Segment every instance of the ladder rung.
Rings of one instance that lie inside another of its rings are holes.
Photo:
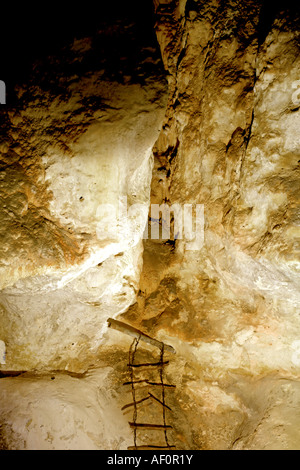
[[[171,408],[164,403],[156,397],[153,394],[149,393],[149,396],[137,401],[124,405],[121,409],[122,411],[128,408],[133,407],[144,402],[149,400],[152,399],[159,403],[164,407],[172,411]]]
[[[131,381],[123,383],[123,385],[128,385],[139,384],[144,383],[148,385],[155,386],[171,388],[176,388],[176,385],[161,383],[149,382],[151,381],[145,380],[139,380],[135,381]]]
[[[161,383],[149,382],[148,380],[148,384],[152,386],[159,386],[163,387],[176,388],[176,385]]]
[[[139,380],[135,381],[129,381],[122,384],[124,385],[130,385],[144,383],[148,384],[148,380]]]
[[[169,364],[169,361],[163,361],[165,362],[152,363],[148,363],[132,364],[128,364],[128,367],[138,368],[139,367],[144,367],[153,366],[155,367]]]
[[[137,423],[129,422],[130,427],[137,429],[145,429],[152,430],[150,429],[159,430],[163,430],[172,429],[172,426],[168,425],[158,425],[147,423]]]
[[[170,407],[165,404],[165,403],[160,400],[155,396],[149,392],[149,397],[150,397],[155,400],[155,401],[159,403],[164,407],[170,410],[171,411],[172,411]]]
[[[142,399],[138,401],[130,403],[122,407],[122,411],[130,407],[134,406],[150,399],[150,396],[147,397]]]

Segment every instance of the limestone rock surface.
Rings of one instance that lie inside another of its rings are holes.
[[[171,342],[177,351],[172,377],[185,377],[181,383],[185,395],[178,400],[194,432],[178,431],[176,436],[184,434],[191,448],[299,448],[300,444],[295,420],[289,417],[297,407],[300,365],[299,360],[299,183],[299,15],[289,3],[280,7],[262,2],[179,1],[175,2],[156,2],[157,23],[156,28],[170,87],[169,102],[162,131],[154,149],[155,157],[151,195],[151,202],[159,204],[202,204],[205,212],[204,245],[199,251],[188,251],[185,238],[159,243],[149,240],[145,243],[144,262],[137,302],[123,317]],[[261,424],[250,403],[252,394],[261,403],[260,393],[270,395],[270,403],[265,406]],[[293,405],[282,398],[282,382],[290,381]],[[239,390],[229,391],[238,384],[244,384],[246,396]],[[274,392],[264,391],[270,375]],[[265,432],[270,434],[264,441],[261,436]],[[249,383],[249,376],[258,383]]]
[[[104,367],[95,371],[90,371],[89,375],[84,377],[59,374],[43,376],[28,374],[26,376],[1,379],[1,400],[7,404],[1,415],[2,424],[0,428],[0,440],[1,450],[103,450],[108,449],[125,450],[131,443],[131,436],[127,421],[122,414],[118,398],[113,392],[113,388],[110,381],[112,368]]]
[[[154,31],[147,32],[129,16],[107,20],[102,17],[96,30],[90,32],[90,36],[75,37],[50,55],[36,60],[27,81],[16,85],[17,105],[8,106],[1,111],[0,182],[1,210],[0,245],[0,310],[1,314],[0,337],[6,344],[6,369],[11,370],[27,370],[38,368],[85,370],[94,359],[108,317],[123,312],[135,301],[142,261],[142,237],[147,222],[153,161],[152,149],[160,131],[167,99],[167,86]],[[143,211],[130,212],[130,206],[140,203],[145,207]]]
[[[130,390],[121,384],[128,379],[128,352],[133,340],[122,333],[106,329],[106,319],[111,315],[176,348],[165,371],[165,381],[177,387],[167,394],[168,422],[173,428],[169,442],[184,450],[299,450],[300,355],[299,200],[300,20],[296,6],[288,0],[282,5],[262,0],[154,0],[156,42],[143,41],[131,21],[76,39],[57,54],[35,66],[31,80],[17,87],[20,109],[13,107],[1,115],[0,182],[1,205],[0,282],[0,331],[2,371],[25,369],[28,373],[15,377],[0,378],[1,439],[7,448],[124,448],[134,443],[125,422],[130,420],[130,407],[123,417],[116,409],[130,403]],[[187,239],[142,240],[144,227],[153,223],[145,210],[128,219],[128,224],[115,224],[115,217],[102,204],[114,204],[126,196],[129,207],[135,204],[201,205],[204,209],[204,244],[197,250],[189,250]],[[138,417],[157,423],[161,418],[161,408],[144,401]],[[139,344],[138,358],[141,362],[156,361],[160,352]],[[65,409],[58,422],[47,414],[47,405],[54,411]],[[114,44],[120,34],[119,47],[104,55],[104,44]],[[150,391],[148,384],[138,385],[138,400]],[[147,445],[153,437],[150,430],[140,440]],[[72,390],[75,384],[79,390],[78,401]],[[144,370],[138,371],[138,379],[144,379]],[[45,389],[45,403],[38,399]]]

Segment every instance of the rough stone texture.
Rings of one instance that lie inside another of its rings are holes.
[[[102,18],[97,30],[87,37],[76,37],[53,55],[36,62],[29,80],[17,86],[17,106],[6,107],[1,114],[0,181],[1,208],[0,247],[0,310],[1,314],[0,337],[7,345],[6,369],[27,370],[38,368],[85,370],[92,361],[101,342],[103,327],[107,318],[123,312],[135,301],[141,267],[143,247],[141,240],[147,221],[153,160],[152,149],[160,131],[167,99],[167,88],[154,31],[145,31],[130,18],[115,18],[116,26]],[[118,211],[120,202],[127,210],[135,203],[145,204],[145,211],[117,221],[110,204]]]
[[[84,415],[85,405],[75,400],[71,390],[74,382],[93,394],[89,404],[97,410],[97,421],[104,423],[110,413],[104,414],[96,390],[114,390],[113,401],[103,392],[114,421],[104,436],[103,446],[116,449],[129,444],[130,434],[115,408],[130,402],[130,396],[121,385],[126,376],[130,340],[122,333],[106,330],[105,318],[122,313],[121,319],[174,346],[177,352],[166,369],[166,380],[178,387],[166,397],[172,410],[167,419],[173,427],[172,440],[179,449],[299,449],[300,353],[299,330],[299,108],[300,104],[299,19],[287,2],[281,9],[273,2],[230,0],[155,0],[156,30],[168,81],[169,99],[163,123],[165,84],[149,47],[146,53],[143,88],[136,77],[117,79],[109,61],[83,78],[73,77],[73,63],[94,64],[94,58],[84,61],[92,50],[91,39],[76,41],[66,52],[64,64],[56,58],[53,65],[68,95],[38,87],[20,91],[24,101],[23,114],[12,110],[3,122],[4,145],[1,160],[10,182],[3,189],[7,207],[2,206],[4,224],[0,258],[3,263],[2,317],[0,339],[7,343],[7,368],[62,369],[80,373],[93,367],[94,373],[80,378],[60,377],[58,386],[45,374],[38,380],[30,375],[0,380],[0,397],[11,394],[11,400],[1,402],[3,446],[10,448],[60,448],[62,436],[68,438],[65,448],[82,447],[100,448],[94,418]],[[128,196],[130,203],[150,201],[154,203],[204,204],[205,214],[205,245],[200,251],[187,251],[186,240],[146,240],[142,249],[140,228],[147,221],[134,220],[124,246],[95,237],[98,220],[96,216],[99,201],[114,202],[120,194]],[[59,424],[50,420],[38,397],[46,382],[50,406],[55,410],[69,402],[84,431],[68,435],[72,420],[61,418]],[[141,418],[158,423],[161,415],[153,405],[140,408]],[[27,393],[43,418],[32,419],[33,411],[20,401],[20,389]],[[157,352],[141,347],[139,360],[157,360]],[[37,437],[37,424],[46,426],[48,435]],[[51,112],[68,116],[69,127]],[[148,387],[140,387],[137,396],[142,399]],[[135,119],[144,108],[148,111],[139,121]],[[113,426],[116,415],[122,425],[117,429]],[[39,73],[47,78],[48,63]],[[151,153],[153,148],[154,162],[151,182]],[[147,432],[143,444],[154,438]],[[25,188],[19,193],[6,188]],[[153,115],[152,133],[147,129]]]
[[[0,442],[1,450],[103,450],[108,449],[125,450],[131,443],[131,435],[126,418],[122,414],[118,397],[114,391],[115,383],[111,384],[112,367],[105,367],[91,372],[85,377],[78,377],[59,374],[42,376],[27,374],[21,377],[1,379],[1,401],[5,401],[6,405],[1,415],[1,421],[5,423],[0,428]]]
[[[178,351],[173,365],[173,380],[179,380],[183,394],[177,401],[190,424],[190,433],[176,410],[177,436],[184,436],[186,448],[203,449],[260,448],[299,448],[300,444],[296,421],[293,416],[299,399],[299,212],[298,204],[299,184],[299,84],[299,19],[287,7],[277,11],[275,5],[266,4],[263,10],[260,2],[181,1],[177,2],[157,2],[157,33],[165,66],[169,74],[170,98],[163,129],[156,145],[151,200],[156,203],[205,204],[205,245],[201,251],[187,252],[185,240],[161,243],[146,241],[138,301],[125,315],[126,319],[170,342]],[[285,399],[281,385],[286,380],[293,392],[291,400]],[[257,413],[252,395],[262,407],[261,414]]]

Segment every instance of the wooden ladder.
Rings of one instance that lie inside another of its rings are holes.
[[[130,379],[122,385],[127,386],[131,385],[132,399],[133,401],[123,406],[122,411],[133,407],[133,420],[128,424],[133,431],[134,437],[134,445],[129,447],[128,450],[149,450],[153,449],[162,450],[166,449],[171,450],[177,447],[169,443],[168,431],[173,429],[171,425],[167,424],[166,410],[172,411],[170,407],[166,404],[166,390],[174,389],[177,386],[164,382],[164,373],[165,367],[170,363],[164,359],[165,351],[175,354],[175,349],[171,346],[152,338],[128,324],[109,318],[108,320],[108,326],[133,337],[134,338],[129,350],[129,360],[127,365],[129,369]],[[141,422],[137,422],[138,414],[138,408],[140,404],[151,400],[160,407],[162,414],[162,424],[156,424]],[[138,363],[134,361],[140,341],[143,341],[155,347],[159,348],[160,352],[160,356],[157,362]],[[164,432],[165,445],[162,446],[153,444],[137,446],[137,435],[139,431],[144,431],[147,430]],[[150,380],[146,378],[137,380],[135,376],[135,372],[144,368],[147,370],[156,368],[158,372],[159,377],[157,381]],[[152,393],[148,391],[148,394],[141,399],[137,400],[136,395],[136,386],[143,383],[147,385],[152,389]],[[156,397],[158,388],[161,392],[161,398]]]

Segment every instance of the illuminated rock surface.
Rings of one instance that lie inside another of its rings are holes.
[[[139,27],[128,19],[116,21],[117,28],[113,31],[110,24],[104,24],[105,29],[94,32],[93,36],[76,38],[53,56],[37,62],[29,81],[17,89],[18,105],[3,115],[1,154],[1,212],[0,281],[2,290],[0,298],[1,319],[0,338],[8,344],[6,362],[7,369],[27,370],[46,367],[85,371],[101,342],[102,332],[107,316],[124,312],[135,300],[142,263],[142,235],[147,222],[153,161],[152,149],[161,128],[167,100],[167,86],[155,37],[138,37]],[[119,227],[109,204],[118,208],[126,200],[129,207],[136,203],[145,204],[146,211],[128,219],[128,227],[120,221]]]
[[[117,411],[130,400],[130,391],[121,385],[126,379],[130,337],[107,329],[106,318],[121,315],[121,319],[177,349],[166,370],[166,381],[176,384],[176,390],[168,393],[168,421],[174,428],[170,440],[180,449],[299,449],[300,360],[299,319],[299,229],[300,91],[299,19],[288,3],[283,9],[259,0],[222,2],[216,1],[155,1],[157,37],[168,82],[167,86],[155,43],[134,42],[135,24],[117,30],[124,46],[116,61],[102,54],[103,39],[114,34],[107,26],[99,33],[75,40],[60,53],[33,70],[32,80],[19,88],[20,109],[11,109],[1,117],[1,242],[0,246],[1,310],[0,338],[6,345],[4,370],[27,370],[27,375],[0,379],[1,434],[4,448],[59,448],[126,449],[132,442],[130,414]],[[188,251],[185,239],[174,242],[142,240],[147,214],[131,218],[128,231],[116,230],[111,221],[113,216],[98,209],[101,204],[116,203],[122,195],[130,203],[204,204],[205,215],[204,247],[198,251]],[[152,404],[141,409],[142,419],[158,423],[161,411]],[[155,351],[142,345],[141,359],[156,360]],[[147,432],[141,442],[148,444],[154,436]],[[129,43],[135,45],[128,57],[124,53]],[[73,387],[80,391],[75,398]]]

